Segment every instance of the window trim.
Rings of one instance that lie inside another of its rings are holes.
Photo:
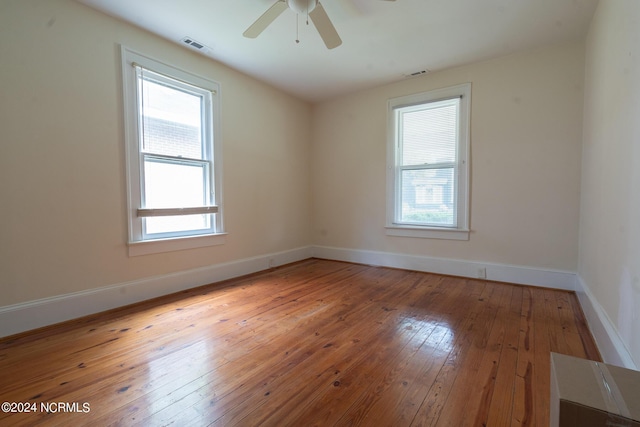
[[[469,240],[469,226],[470,130],[471,82],[458,85],[389,99],[387,111],[387,174],[386,203],[386,234],[391,236],[459,240]],[[398,212],[397,201],[398,184],[397,179],[398,161],[396,115],[396,110],[400,108],[440,101],[460,97],[458,154],[456,171],[457,175],[456,184],[457,190],[456,201],[457,227],[440,227],[431,225],[405,224],[396,222]]]
[[[222,203],[222,148],[220,126],[220,88],[218,83],[207,78],[196,75],[134,51],[121,45],[125,153],[126,167],[128,237],[128,248],[129,256],[143,255],[224,244],[225,238]],[[140,139],[137,76],[136,66],[140,66],[153,72],[188,85],[195,86],[211,92],[211,112],[212,128],[210,137],[212,141],[211,154],[211,162],[213,169],[211,176],[211,189],[215,196],[214,206],[206,207],[209,213],[216,213],[211,220],[215,222],[215,233],[196,233],[188,235],[154,238],[144,238],[142,224],[144,218],[153,215],[142,207],[142,174],[141,167],[145,154],[139,149]]]

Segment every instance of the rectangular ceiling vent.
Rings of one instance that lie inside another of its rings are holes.
[[[425,70],[421,70],[409,73],[405,73],[403,76],[408,78],[409,77],[415,77],[423,75],[429,73],[429,70],[427,69],[423,69]]]
[[[190,37],[186,37],[182,39],[183,43],[195,49],[203,52],[208,50],[206,46]]]

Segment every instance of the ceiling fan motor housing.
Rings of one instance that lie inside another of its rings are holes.
[[[309,13],[316,7],[318,0],[287,0],[287,3],[290,9],[299,14],[305,14]]]

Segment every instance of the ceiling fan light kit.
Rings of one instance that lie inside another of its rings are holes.
[[[318,2],[317,0],[287,0],[287,4],[290,9],[299,14],[307,14],[311,12],[316,6]]]
[[[328,49],[332,49],[342,44],[342,41],[321,3],[317,0],[278,0],[253,23],[243,34],[247,38],[256,38],[279,16],[287,9],[290,9],[297,14],[303,14],[308,15]]]
[[[256,38],[281,14],[287,9],[290,9],[298,15],[303,14],[307,15],[312,21],[323,41],[328,49],[332,49],[341,45],[342,41],[321,3],[317,0],[278,0],[253,23],[243,34],[246,38]],[[396,1],[394,0],[383,0],[386,1]],[[300,42],[297,38],[295,42]]]

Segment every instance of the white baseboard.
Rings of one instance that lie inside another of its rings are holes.
[[[0,337],[7,336],[127,305],[157,297],[204,285],[268,269],[277,266],[309,258],[313,255],[311,247],[303,247],[295,249],[229,262],[166,275],[147,278],[100,288],[68,294],[2,307],[0,307]]]
[[[450,275],[474,278],[478,278],[478,269],[485,269],[487,280],[504,282],[574,291],[576,283],[576,274],[572,272],[554,270],[538,269],[529,267],[473,261],[412,255],[321,246],[313,246],[313,257],[358,263]]]
[[[486,269],[486,279],[490,280],[576,291],[590,328],[605,362],[633,369],[638,369],[613,324],[581,278],[572,272],[542,269],[520,266],[372,251],[321,246],[309,246],[190,270],[166,275],[147,278],[100,288],[17,304],[0,308],[0,338],[11,335],[123,306],[192,288],[233,278],[312,257],[465,277],[477,278],[479,269]]]
[[[577,287],[576,292],[581,306],[583,310],[588,324],[604,362],[614,365],[621,366],[630,369],[638,370],[638,366],[635,363],[628,349],[619,334],[617,329],[582,278],[577,274]]]

